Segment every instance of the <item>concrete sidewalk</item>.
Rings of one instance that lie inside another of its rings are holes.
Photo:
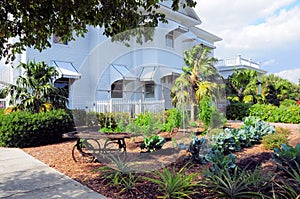
[[[0,198],[17,199],[40,199],[57,198],[72,199],[76,198],[83,199],[105,199],[107,198],[90,189],[85,186],[37,160],[20,149],[14,148],[0,148]]]

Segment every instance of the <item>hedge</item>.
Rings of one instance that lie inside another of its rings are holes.
[[[38,146],[57,142],[62,140],[62,134],[70,131],[74,130],[74,124],[72,115],[70,111],[60,110],[52,110],[52,111],[33,114],[28,112],[24,112],[20,111],[11,113],[6,115],[0,115],[0,146],[11,147],[27,147]]]
[[[293,106],[285,107],[287,106],[282,106],[278,107],[273,105],[267,105],[255,104],[249,109],[251,117],[252,116],[254,116],[259,118],[264,121],[271,122],[290,123],[296,123],[294,124],[300,123],[300,106],[295,105]]]
[[[251,106],[251,104],[239,102],[236,102],[232,103],[226,107],[226,118],[229,120],[241,120],[246,117],[249,116],[249,109]]]

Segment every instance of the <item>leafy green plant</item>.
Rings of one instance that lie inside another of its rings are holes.
[[[163,124],[160,128],[161,131],[168,132],[172,132],[173,127],[174,128],[178,128],[181,124],[182,120],[182,114],[179,109],[173,108],[168,110],[167,109],[166,114],[167,118],[166,119],[167,122]]]
[[[208,144],[208,140],[204,138],[200,138],[200,140],[196,135],[192,140],[187,151],[191,153],[191,157],[192,161],[199,163],[205,163],[207,162],[205,158],[206,155],[211,152],[211,148]]]
[[[185,171],[186,167],[182,167],[179,171],[175,171],[175,167],[170,170],[163,166],[162,172],[158,170],[154,172],[155,178],[147,177],[143,178],[158,185],[159,186],[159,190],[164,194],[163,196],[159,196],[159,198],[170,199],[174,199],[191,198],[189,197],[197,192],[193,188],[200,185],[194,182],[194,181],[196,177],[198,174],[197,173],[187,174]]]
[[[294,163],[295,160],[299,165],[300,163],[300,144],[297,144],[294,149],[293,147],[286,144],[282,144],[281,147],[282,148],[274,148],[274,153],[272,154],[272,158],[277,162],[282,165],[285,166],[291,165],[293,167],[295,166]]]
[[[243,199],[241,198],[262,198],[262,195],[258,189],[261,182],[259,182],[260,178],[260,171],[256,169],[255,171],[251,172],[246,170],[246,168],[241,171],[240,172],[238,167],[236,167],[230,172],[229,170],[225,169],[218,172],[207,172],[208,187],[211,189],[211,193],[218,198]],[[265,184],[267,183],[262,183]]]
[[[148,138],[144,138],[144,140],[142,144],[141,143],[140,147],[142,150],[145,149],[148,151],[146,152],[151,152],[161,149],[164,144],[165,144],[166,140],[162,137],[158,135],[153,135],[155,136],[152,136]]]
[[[204,125],[205,130],[207,130],[211,123],[212,119],[213,107],[212,100],[210,96],[203,96],[200,102],[199,118],[201,119]]]
[[[222,171],[222,170],[226,170],[230,172],[231,172],[236,168],[236,164],[235,162],[236,156],[230,153],[230,154],[226,156],[225,154],[218,150],[213,151],[213,152],[206,155],[205,158],[207,161],[212,163],[212,165],[209,169],[210,173],[218,173]]]
[[[215,150],[221,151],[222,153],[227,154],[238,151],[240,151],[241,147],[237,136],[234,136],[236,135],[230,132],[232,131],[228,132],[224,131],[226,132],[222,132],[216,135],[212,135],[212,137],[210,138],[212,141],[212,148]]]

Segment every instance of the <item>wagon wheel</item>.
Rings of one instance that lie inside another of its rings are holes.
[[[103,149],[103,154],[106,155],[118,156],[120,157],[126,154],[126,150],[124,146],[122,145],[125,144],[120,141],[115,140],[107,139],[105,142]]]
[[[95,156],[98,152],[99,153],[100,148],[100,144],[96,139],[92,139],[91,138],[87,139],[81,139],[77,141],[72,150],[72,156],[74,161],[76,162],[80,162],[89,163],[94,161],[95,160]]]

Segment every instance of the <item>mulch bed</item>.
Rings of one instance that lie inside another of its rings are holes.
[[[72,149],[76,142],[74,139],[65,139],[62,143],[30,148],[23,148],[24,151],[53,168],[63,173],[73,179],[109,198],[121,199],[134,198],[140,199],[144,198],[146,199],[157,198],[160,194],[157,190],[157,185],[149,182],[138,182],[134,190],[121,192],[122,189],[109,185],[99,178],[99,173],[94,171],[105,165],[99,162],[85,163],[76,163],[72,158]],[[262,163],[262,167],[267,171],[273,171],[277,168],[272,162],[271,157],[272,151],[265,150],[260,143],[250,148],[244,149],[243,151],[236,153],[237,159],[237,163],[241,166],[249,165],[255,166],[259,163]],[[271,123],[273,125],[291,129],[291,133],[289,137],[290,144],[295,145],[296,143],[300,143],[300,134],[298,131],[298,125],[285,124]],[[186,157],[187,154],[182,153],[178,159],[169,166],[174,166],[178,169],[182,167],[188,161]],[[195,164],[190,167],[188,172],[195,173],[193,172],[202,173],[207,169],[209,165],[203,165]],[[235,128],[239,127],[242,123],[232,122],[228,126]],[[205,191],[200,194],[194,196],[194,198],[205,198]],[[133,146],[129,144],[133,150]],[[144,176],[148,174],[140,174]]]

